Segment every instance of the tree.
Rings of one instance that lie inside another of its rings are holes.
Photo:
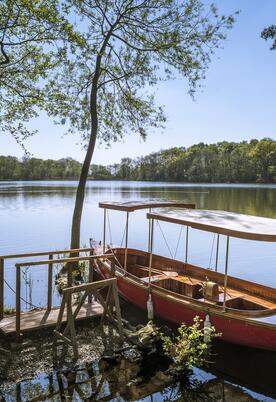
[[[82,48],[72,44],[69,57],[65,55],[63,68],[50,80],[48,88],[49,96],[57,99],[56,105],[47,109],[61,123],[70,125],[70,131],[80,132],[87,145],[86,153],[77,190],[71,230],[71,248],[78,248],[80,243],[80,228],[86,182],[96,140],[109,144],[122,138],[126,132],[138,133],[144,140],[151,128],[162,127],[165,121],[163,109],[155,105],[152,89],[162,80],[172,79],[177,76],[188,78],[189,92],[193,95],[199,82],[204,76],[214,51],[225,37],[225,32],[233,25],[233,16],[219,16],[215,7],[205,10],[203,2],[198,0],[67,0],[63,5],[69,16],[76,16],[76,24],[85,42]]]
[[[258,177],[258,181],[263,182],[269,182],[273,181],[273,177],[275,177],[276,157],[276,142],[269,138],[264,138],[258,142],[254,149],[252,153],[255,160],[255,163],[257,167]]]
[[[61,56],[66,52],[67,43],[73,41],[81,45],[80,36],[75,34],[72,28],[72,24],[64,17],[60,9],[58,0],[38,0],[34,1],[24,0],[2,0],[0,4],[0,128],[2,133],[10,133],[22,146],[24,139],[36,132],[29,129],[27,124],[31,118],[37,117],[40,110],[45,109],[45,104],[52,101],[45,90],[45,85],[49,72],[54,68],[58,68]]]
[[[264,29],[261,34],[261,37],[266,40],[271,39],[273,40],[272,45],[270,49],[273,50],[275,50],[276,48],[276,25],[270,25],[270,26]]]

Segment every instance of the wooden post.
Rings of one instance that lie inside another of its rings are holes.
[[[0,259],[0,320],[2,320],[4,315],[4,259]]]
[[[16,336],[18,340],[20,337],[20,323],[21,305],[21,301],[20,297],[21,289],[21,270],[20,265],[16,264]]]
[[[119,333],[123,338],[123,330],[121,314],[120,304],[119,300],[118,293],[117,281],[114,281],[111,286],[112,286],[114,303],[115,303],[116,315]]]
[[[217,242],[216,253],[215,268],[216,273],[218,268],[218,264],[219,248],[219,242],[220,238],[218,233],[217,235]]]
[[[149,219],[148,235],[148,252],[150,252],[151,236],[151,219]],[[150,214],[152,209],[150,208],[149,208],[149,212]]]
[[[188,256],[188,246],[189,236],[188,238],[189,232],[189,228],[187,225],[186,234],[186,242],[185,257],[185,263],[187,266]]]
[[[113,279],[115,276],[115,260],[113,259],[111,259],[111,275]]]
[[[105,207],[104,210],[104,220],[103,235],[103,253],[105,253],[106,243],[106,217],[107,211]]]
[[[227,310],[226,309],[226,299],[227,285],[228,273],[228,269],[229,251],[229,236],[227,236],[226,249],[226,255],[225,266],[224,283],[224,296],[223,307],[223,311]]]
[[[154,219],[151,219],[151,228],[150,249],[149,266],[149,287],[151,283],[151,280],[152,264],[153,245],[153,239],[154,235],[153,237],[154,231]]]
[[[53,265],[54,264],[50,263],[48,265],[48,289],[47,306],[47,310],[50,311],[52,307],[52,283],[53,277],[52,279],[53,269]],[[53,259],[53,255],[51,253],[49,256],[49,260],[51,260]]]
[[[126,229],[125,246],[125,252],[124,267],[125,273],[127,269],[127,260],[128,244],[128,228],[129,216],[129,212],[127,212],[126,219]]]
[[[74,321],[73,317],[72,306],[72,295],[69,291],[67,295],[66,294],[67,300],[67,323],[68,323],[71,335],[71,339],[74,355],[74,356],[77,360],[78,356],[78,350],[76,336]]]
[[[89,283],[93,282],[94,266],[94,262],[91,258],[89,261],[89,274],[88,281]],[[88,302],[91,303],[92,303],[93,299],[92,294],[89,294],[88,298]],[[90,251],[90,255],[93,255],[93,251]]]

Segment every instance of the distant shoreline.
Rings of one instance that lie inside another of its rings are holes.
[[[201,183],[216,184],[220,183],[233,184],[271,184],[276,183],[276,140],[265,138],[261,140],[254,139],[237,143],[224,141],[213,144],[207,144],[201,143],[193,145],[187,148],[179,147],[163,150],[138,158],[123,157],[120,163],[109,165],[90,164],[88,175],[90,180],[140,181],[151,182]],[[10,156],[0,156],[0,180],[18,180],[23,181],[46,180],[79,180],[82,168],[81,163],[69,157],[56,160],[51,159],[27,158],[20,159]]]
[[[276,183],[256,183],[250,182],[246,183],[220,182],[215,183],[205,182],[186,182],[166,181],[150,180],[146,180],[108,179],[97,179],[89,178],[87,182],[100,182],[133,183],[144,183],[149,185],[152,184],[158,185],[166,187],[167,186],[200,187],[204,186],[209,187],[262,187],[266,187],[268,186],[276,188]],[[74,178],[70,179],[57,178],[55,179],[20,179],[16,180],[8,179],[0,179],[0,183],[10,183],[8,182],[17,183],[41,183],[62,182],[60,183],[73,182],[78,183],[78,179]]]

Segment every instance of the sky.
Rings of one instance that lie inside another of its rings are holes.
[[[176,146],[189,146],[198,142],[213,143],[224,140],[231,141],[239,141],[268,137],[276,139],[276,51],[269,50],[271,43],[260,38],[260,34],[264,27],[276,23],[276,0],[214,0],[221,14],[228,14],[240,10],[232,30],[228,31],[227,38],[223,43],[223,49],[219,49],[213,57],[206,79],[203,83],[203,88],[197,93],[194,101],[187,93],[187,82],[184,78],[160,84],[156,91],[156,103],[164,106],[167,118],[166,126],[164,130],[157,129],[150,134],[145,142],[136,135],[126,135],[123,142],[113,144],[108,150],[104,145],[97,146],[93,158],[93,162],[106,165],[119,162],[124,156],[133,158]],[[77,134],[64,136],[63,127],[55,125],[46,115],[42,114],[32,125],[37,128],[39,133],[26,141],[26,148],[34,157],[46,159],[57,159],[65,157],[71,157],[80,161],[84,160],[85,151]],[[23,151],[12,138],[6,135],[0,134],[0,154],[22,157]]]

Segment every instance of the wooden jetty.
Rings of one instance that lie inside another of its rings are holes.
[[[60,310],[59,306],[58,308],[54,308],[49,311],[44,309],[40,310],[33,310],[25,313],[21,313],[20,318],[20,332],[24,333],[45,328],[54,327],[56,326]],[[76,317],[76,320],[83,320],[94,317],[101,316],[104,310],[100,303],[96,302],[92,303],[87,303],[81,308]],[[11,335],[16,333],[16,316],[6,316],[4,319],[0,321],[0,332],[4,335]],[[67,321],[67,313],[66,310],[62,320],[63,323]],[[72,305],[73,313],[76,307]]]
[[[75,249],[12,255],[0,256],[0,334],[7,336],[16,335],[18,340],[25,333],[32,331],[56,326],[55,335],[61,330],[61,325],[65,322],[69,323],[73,343],[74,353],[76,351],[74,331],[72,321],[89,319],[100,316],[104,318],[107,314],[113,322],[119,322],[119,330],[121,330],[121,321],[120,310],[117,293],[117,286],[113,283],[116,279],[100,281],[94,283],[93,278],[94,260],[99,259],[107,258],[107,255],[94,255],[94,248],[83,248],[81,249]],[[21,269],[24,267],[33,267],[43,265],[48,266],[47,307],[42,309],[33,309],[27,312],[21,312]],[[53,308],[52,303],[53,265],[63,263],[76,263],[74,262],[89,261],[89,274],[88,283],[77,286],[72,286],[72,269],[69,268],[67,279],[67,288],[63,289],[63,294],[61,307]],[[18,262],[15,263],[16,271],[15,301],[16,309],[15,315],[4,315],[4,273],[5,261],[9,259],[13,259],[17,261],[21,259],[31,258],[45,256],[49,259],[42,260]],[[73,305],[71,295],[78,292],[84,292],[80,303]],[[108,289],[108,295],[106,300],[100,295],[99,291],[106,286]],[[118,321],[114,320],[109,304],[115,304],[117,317]],[[71,257],[54,259],[54,255],[64,255],[65,253]],[[60,333],[60,338],[66,341],[68,338]],[[68,324],[65,329],[65,336],[68,332]],[[111,260],[113,255],[108,255]],[[87,255],[78,255],[85,253]],[[67,308],[64,307],[67,302]]]

